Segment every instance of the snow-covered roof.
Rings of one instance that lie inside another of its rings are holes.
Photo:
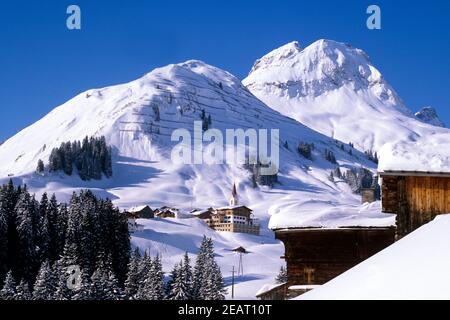
[[[290,290],[312,290],[317,288],[321,286],[319,285],[294,285],[287,288]]]
[[[258,297],[266,293],[267,293],[272,290],[283,286],[287,284],[285,283],[280,283],[282,284],[276,283],[278,284],[266,284],[261,287],[254,296]]]
[[[412,233],[370,258],[322,286],[297,298],[299,299],[425,299],[450,299],[450,277],[449,273],[450,267],[450,214],[438,216],[431,222],[421,227]]]
[[[132,208],[128,209],[128,212],[132,213],[139,212],[146,208],[146,207],[150,207],[147,205],[143,205],[141,206],[130,207]]]
[[[394,171],[404,171],[434,173],[450,173],[450,133],[440,133],[438,134],[427,135],[412,141],[403,141],[395,143],[388,143],[381,148],[379,154],[379,172]]]
[[[205,213],[212,212],[208,209],[204,209],[206,210],[196,210],[191,212],[191,214],[196,216],[201,215]]]
[[[215,209],[218,210],[231,210],[239,208],[246,208],[250,210],[251,212],[252,210],[246,206],[242,205],[236,205],[234,206],[226,206],[218,208]]]
[[[368,203],[361,205],[335,205],[313,202],[308,204],[304,204],[300,207],[297,206],[285,208],[280,212],[272,214],[269,224],[269,228],[276,230],[280,229],[303,228],[325,228],[332,229],[350,227],[388,227],[395,226],[395,215],[382,213],[381,210],[380,202]]]

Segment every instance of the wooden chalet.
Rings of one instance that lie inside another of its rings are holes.
[[[165,206],[165,207],[160,208],[155,210],[154,215],[158,218],[177,218],[178,214],[178,210],[174,208],[170,208]]]
[[[283,242],[285,246],[285,254],[283,258],[287,261],[288,287],[295,286],[303,286],[320,285],[327,282],[385,248],[393,243],[395,239],[395,227],[346,227],[344,228],[296,228],[275,230],[275,237]]]
[[[404,236],[434,219],[437,215],[450,213],[450,172],[424,172],[402,171],[383,171],[379,173],[382,183],[382,210],[383,212],[396,214],[397,234],[399,238]]]
[[[133,207],[126,211],[127,217],[130,219],[150,219],[154,218],[154,211],[147,205],[143,205],[145,206]]]

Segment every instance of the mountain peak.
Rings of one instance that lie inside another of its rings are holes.
[[[326,86],[331,85],[341,86],[345,83],[354,82],[358,89],[363,81],[363,86],[367,86],[371,83],[379,83],[382,79],[381,74],[371,64],[368,56],[363,50],[355,48],[348,44],[326,39],[320,39],[302,50],[297,41],[292,42],[274,50],[256,61],[248,77],[245,81],[247,86],[250,82],[263,80],[266,82],[279,83],[298,82],[302,83],[302,87],[307,87],[316,82],[322,83],[327,82]]]
[[[262,67],[275,64],[294,56],[302,50],[298,41],[293,41],[286,44],[272,51],[256,61],[253,66],[251,70],[250,74],[255,71]]]
[[[379,148],[385,143],[401,136],[411,137],[429,132],[437,129],[419,121],[404,104],[398,95],[370,60],[369,56],[362,50],[345,43],[324,39],[320,39],[301,50],[291,43],[275,50],[258,60],[247,78],[243,80],[244,85],[257,97],[272,108],[324,134],[342,141],[351,141],[359,148],[366,150]]]
[[[250,90],[257,87],[262,90],[284,90],[284,95],[290,98],[313,98],[344,87],[356,92],[362,90],[369,90],[381,100],[387,102],[403,113],[412,114],[403,105],[403,103],[382,76],[380,72],[372,65],[368,56],[363,50],[355,48],[348,44],[326,39],[320,39],[302,50],[298,47],[298,43],[293,42],[276,49],[263,57],[256,62],[249,75],[243,82]]]
[[[420,121],[436,126],[441,127],[445,127],[445,125],[440,119],[435,108],[434,108],[430,106],[426,106],[419,110],[415,115]]]

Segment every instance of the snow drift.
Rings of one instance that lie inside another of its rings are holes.
[[[448,273],[450,266],[450,253],[449,249],[450,235],[448,231],[450,227],[450,214],[435,217],[435,220],[423,226],[394,244],[322,286],[299,297],[302,300],[329,299],[355,299],[359,300],[372,299],[384,299],[395,300],[399,299],[426,300],[450,299],[450,277]]]

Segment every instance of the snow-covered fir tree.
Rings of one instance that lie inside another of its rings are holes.
[[[193,298],[200,300],[223,300],[225,297],[225,287],[221,271],[214,257],[214,247],[212,239],[204,237],[202,241],[194,270]]]
[[[1,300],[14,300],[16,296],[16,283],[11,271],[9,271],[6,276],[2,290],[0,292],[0,296]]]
[[[54,296],[56,289],[56,279],[50,264],[48,260],[42,264],[35,282],[33,289],[33,300],[52,300]]]
[[[31,294],[29,283],[23,279],[22,279],[19,284],[16,288],[16,294],[14,299],[17,300],[23,300],[27,301],[32,299],[32,292]]]
[[[145,292],[146,283],[149,281],[148,276],[153,267],[153,262],[150,256],[146,250],[140,262],[138,269],[139,278],[138,283],[138,290],[135,298],[139,300],[145,300],[146,298],[146,290]]]
[[[33,230],[33,219],[34,211],[36,208],[34,201],[27,191],[23,191],[16,206],[16,211],[18,243],[17,262],[17,268],[15,274],[18,279],[24,279],[27,281],[32,281],[34,276],[33,272],[36,265],[36,248],[34,242],[35,238]]]
[[[83,270],[81,271],[80,280],[80,284],[79,288],[74,295],[73,294],[72,300],[93,300],[93,290],[91,280],[88,274]]]
[[[128,267],[128,273],[127,278],[125,282],[125,292],[129,299],[133,300],[137,299],[137,296],[141,279],[140,268],[141,263],[142,259],[139,248],[136,248],[130,260]]]
[[[282,267],[281,265],[280,270],[275,280],[276,280],[276,283],[283,284],[281,283],[286,283],[288,279],[288,276],[286,268],[283,265]]]
[[[141,295],[144,300],[162,300],[165,298],[164,277],[161,260],[158,254],[152,262],[152,264],[145,281],[143,289],[143,293]]]
[[[36,173],[41,174],[45,171],[45,169],[44,162],[40,159],[39,159],[37,164]]]

